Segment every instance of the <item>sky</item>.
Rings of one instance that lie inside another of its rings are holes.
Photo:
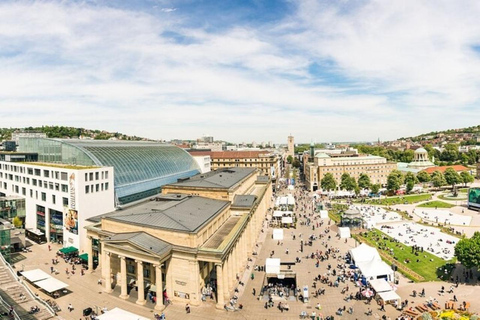
[[[195,0],[4,1],[0,1],[0,127],[17,127],[59,125],[105,130],[155,139],[195,139],[205,135],[231,142],[285,142],[291,133],[297,142],[366,141],[389,140],[433,131],[479,125],[480,79],[480,1],[447,1],[440,0],[424,1],[314,0],[290,1],[246,0],[209,1]]]

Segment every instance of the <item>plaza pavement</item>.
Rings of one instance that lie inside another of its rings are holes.
[[[190,314],[185,313],[185,305],[180,303],[169,305],[164,311],[167,319],[299,319],[300,311],[306,311],[310,315],[318,301],[322,306],[322,310],[315,310],[317,314],[334,315],[335,319],[378,319],[384,314],[376,304],[367,305],[362,301],[353,300],[345,302],[341,290],[347,283],[335,288],[317,282],[317,288],[326,288],[326,294],[314,299],[312,292],[313,279],[316,275],[326,273],[328,262],[334,267],[338,264],[332,257],[315,268],[315,259],[304,259],[307,255],[318,250],[326,251],[321,238],[314,241],[312,246],[304,246],[304,252],[300,253],[300,233],[305,241],[311,234],[319,235],[329,227],[327,218],[324,225],[318,228],[297,223],[297,229],[285,229],[283,245],[279,245],[272,238],[272,228],[264,228],[264,233],[260,234],[258,241],[258,256],[250,256],[254,260],[248,263],[250,267],[241,277],[246,287],[239,286],[239,303],[243,304],[243,310],[227,312],[223,310],[215,310],[215,302],[207,300],[197,307],[192,305]],[[118,307],[153,320],[153,304],[148,301],[145,307],[118,298],[118,289],[111,294],[106,294],[97,282],[101,275],[100,269],[80,275],[79,269],[74,275],[67,276],[65,272],[66,265],[61,259],[59,264],[54,266],[60,273],[54,277],[67,283],[71,292],[55,300],[63,310],[58,315],[58,319],[83,319],[82,310],[87,307],[98,308],[106,307],[110,309]],[[291,311],[282,312],[277,308],[264,309],[265,300],[257,299],[266,273],[254,271],[254,280],[249,279],[254,265],[263,265],[273,249],[275,256],[285,261],[294,261],[297,256],[303,261],[291,268],[297,275],[297,288],[308,284],[310,292],[310,302],[306,304],[299,301],[287,301]],[[446,282],[412,283],[400,275],[400,281],[397,292],[402,298],[410,301],[410,305],[425,301],[425,298],[414,298],[409,296],[414,289],[419,293],[423,287],[426,291],[426,298],[431,296],[439,300],[440,305],[454,296],[450,294],[440,296],[437,292],[443,284],[447,290],[451,284]],[[34,245],[31,252],[21,254],[26,258],[15,264],[16,269],[29,270],[39,268],[50,273],[51,260],[60,246],[53,244],[51,252],[45,243],[44,245]],[[460,284],[454,293],[460,302],[466,300],[471,302],[471,311],[480,312],[480,302],[476,299],[480,294],[480,288],[476,283]],[[342,254],[355,246],[355,240],[350,239],[346,242],[337,238],[335,233],[331,230],[328,245],[339,249]],[[297,214],[312,214],[312,200],[309,198],[297,204]],[[355,308],[352,315],[345,312],[342,317],[335,315],[337,309],[344,306]],[[387,304],[385,314],[393,319],[401,313]],[[370,318],[364,314],[369,306],[375,312]],[[43,292],[29,286],[42,297],[49,298]],[[351,292],[356,292],[353,283],[348,283]],[[69,313],[67,307],[71,303],[75,309]],[[281,190],[279,194],[291,193],[289,190]],[[296,235],[296,240],[292,240],[291,231]],[[253,296],[252,289],[256,289],[257,296]],[[462,270],[456,270],[458,274],[462,277]],[[307,205],[307,210],[303,211],[303,205]],[[289,248],[289,255],[284,251]],[[312,220],[315,224],[319,220]]]

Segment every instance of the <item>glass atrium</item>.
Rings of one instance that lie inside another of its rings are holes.
[[[162,185],[175,182],[180,178],[190,177],[200,172],[198,165],[192,157],[186,151],[175,146],[153,142],[97,140],[63,139],[21,138],[19,144],[20,152],[38,152],[38,162],[58,163],[74,165],[108,167],[114,167],[114,179],[116,199],[120,204],[135,201],[150,196],[159,192]]]

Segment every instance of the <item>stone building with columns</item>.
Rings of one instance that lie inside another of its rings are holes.
[[[229,300],[238,281],[237,277],[245,268],[249,257],[253,252],[267,212],[270,207],[272,196],[271,180],[267,177],[259,175],[259,171],[254,168],[225,168],[213,172],[197,175],[163,187],[162,194],[142,203],[90,219],[94,223],[86,228],[90,245],[87,250],[89,254],[89,269],[93,270],[93,257],[98,257],[105,291],[140,304],[145,304],[147,297],[153,293],[157,293],[155,308],[160,311],[164,306],[164,299],[160,298],[162,291],[172,301],[200,305],[203,295],[212,286],[217,308],[223,308],[225,301]]]

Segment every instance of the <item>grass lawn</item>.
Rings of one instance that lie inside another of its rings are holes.
[[[364,202],[367,204],[375,204],[388,206],[398,204],[410,204],[424,201],[432,199],[430,194],[415,194],[413,195],[397,196],[384,198],[382,199],[368,199]]]
[[[403,267],[411,270],[424,278],[424,281],[437,281],[439,276],[445,278],[449,277],[454,266],[454,260],[450,261],[446,261],[426,251],[418,253],[418,257],[413,253],[411,247],[395,241],[391,241],[394,239],[376,229],[370,230],[372,231],[362,233],[362,236],[367,244],[375,247],[384,254],[394,258],[396,265],[401,266],[398,270],[413,280],[415,280],[406,273],[401,271]],[[393,250],[393,257],[389,252],[391,247]],[[444,270],[445,266],[448,271],[446,276]],[[404,263],[408,258],[410,263]],[[391,265],[391,260],[386,262]]]
[[[417,206],[417,207],[434,208],[450,208],[454,207],[454,205],[441,201],[430,201]]]

